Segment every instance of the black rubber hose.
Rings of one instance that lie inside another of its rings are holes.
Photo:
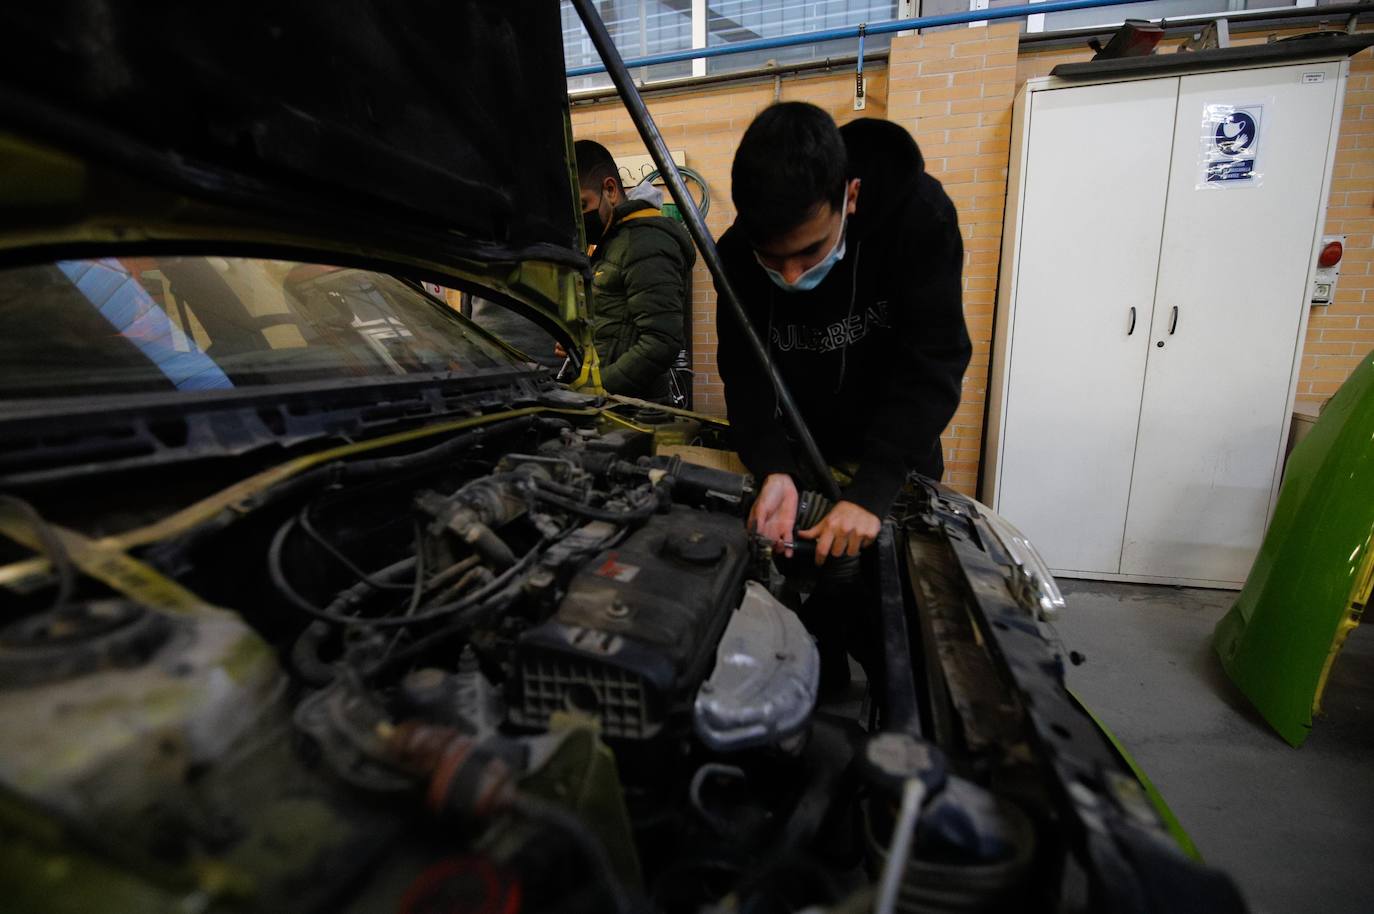
[[[345,478],[351,481],[396,473],[446,457],[453,453],[467,449],[486,438],[528,428],[534,423],[534,417],[525,416],[473,429],[437,445],[414,453],[383,458],[379,458],[343,464]]]
[[[495,423],[465,432],[434,446],[410,454],[350,462],[338,461],[310,470],[272,486],[252,496],[242,505],[224,510],[177,536],[151,547],[146,557],[161,569],[175,568],[199,545],[248,516],[264,508],[325,484],[362,481],[379,476],[405,472],[469,449],[487,438],[525,430],[530,427],[536,418],[527,416]]]
[[[422,601],[426,587],[426,577],[427,573],[423,540],[423,526],[417,518],[413,523],[414,533],[415,565],[411,595],[407,605],[406,615],[415,615]]]
[[[628,894],[614,871],[610,858],[602,842],[577,816],[558,805],[540,800],[526,794],[519,794],[512,805],[514,811],[532,821],[555,828],[573,840],[593,865],[600,884],[606,889],[612,903],[612,910],[618,914],[629,914],[631,909]]]
[[[298,637],[292,647],[291,656],[292,665],[301,679],[313,686],[325,686],[337,676],[334,668],[320,659],[320,645],[332,630],[324,621],[317,620],[310,623]]]
[[[309,515],[308,504],[297,516],[298,525],[303,532],[329,555],[361,581],[378,590],[397,590],[411,592],[415,586],[415,582],[394,583],[378,575],[365,572],[336,546],[325,538],[319,531],[315,529]]]
[[[568,485],[564,482],[560,482],[553,480],[539,480],[539,487],[545,491],[565,496],[571,499],[578,499],[587,497],[587,487],[577,487],[577,485]]]
[[[599,508],[577,502],[546,490],[536,483],[531,490],[534,498],[541,502],[588,519],[621,524],[647,519],[659,509],[660,497],[657,491],[645,503],[628,510],[618,511]]]
[[[863,733],[848,733],[837,723],[818,718],[813,720],[811,737],[802,753],[809,780],[807,787],[784,826],[779,852],[786,853],[803,848],[815,838],[835,800],[836,788],[855,755],[855,743]]]
[[[286,540],[296,525],[296,519],[292,518],[280,528],[274,536],[268,552],[268,570],[271,581],[282,597],[295,608],[317,619],[341,625],[364,625],[381,628],[412,625],[450,616],[476,605],[516,577],[540,554],[545,543],[541,541],[516,564],[471,594],[453,603],[434,607],[413,615],[386,617],[366,617],[345,615],[316,606],[302,596],[289,582],[284,571],[283,553]]]
[[[379,591],[372,581],[386,581],[406,575],[413,578],[418,559],[415,555],[400,560],[375,572],[370,576],[361,580],[338,593],[325,610],[332,613],[345,614],[347,610],[358,605]]]
[[[809,529],[820,523],[833,507],[834,503],[822,494],[810,490],[800,493],[795,527],[798,531]]]
[[[498,592],[507,584],[512,582],[542,555],[544,547],[548,545],[549,540],[543,538],[513,565],[470,594],[454,602],[431,607],[423,612],[409,618],[411,622],[443,617],[475,607],[488,597]]]
[[[375,679],[417,657],[421,656],[436,645],[467,632],[484,622],[488,616],[507,608],[524,591],[519,582],[514,582],[481,602],[458,613],[455,620],[418,639],[405,647],[386,656],[374,666],[366,671],[368,679]]]

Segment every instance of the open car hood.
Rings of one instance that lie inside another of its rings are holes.
[[[235,4],[213,11],[171,2],[112,4],[99,0],[56,0],[42,5],[7,5],[0,16],[10,47],[0,67],[0,263],[23,263],[137,246],[249,254],[281,253],[408,273],[452,286],[480,285],[565,336],[583,317],[575,276],[585,270],[573,183],[560,24],[556,5],[528,0],[427,0],[404,4],[359,0]]]

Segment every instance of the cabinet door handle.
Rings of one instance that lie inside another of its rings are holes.
[[[1177,305],[1172,307],[1169,331],[1169,335],[1174,335],[1177,326],[1179,310]]]
[[[1131,306],[1129,310],[1129,321],[1128,336],[1133,335],[1136,324],[1136,307]]]

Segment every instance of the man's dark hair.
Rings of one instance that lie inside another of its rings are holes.
[[[791,230],[813,215],[823,202],[837,209],[843,205],[847,172],[847,157],[844,142],[832,117],[818,106],[802,102],[785,102],[772,105],[757,116],[743,134],[732,165],[732,196],[744,234],[753,242],[767,242]]]
[[[624,190],[616,163],[612,155],[603,145],[591,140],[577,140],[574,145],[579,187],[590,190],[599,190],[607,176],[615,179],[617,189]]]

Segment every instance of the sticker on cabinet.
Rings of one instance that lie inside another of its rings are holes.
[[[1259,186],[1263,176],[1258,169],[1264,114],[1271,105],[1259,102],[1252,104],[1217,103],[1204,105],[1200,139],[1200,165],[1198,189],[1212,189],[1232,187]]]

